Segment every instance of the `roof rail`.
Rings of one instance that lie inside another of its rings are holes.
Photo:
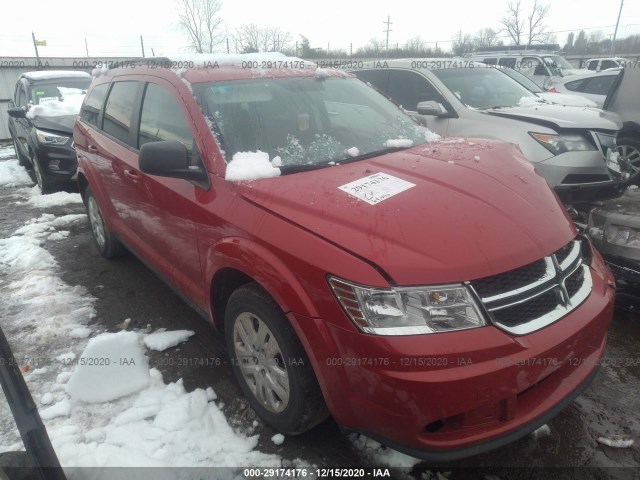
[[[471,52],[471,55],[479,54],[492,53],[496,54],[503,53],[538,52],[553,52],[561,50],[560,45],[556,44],[537,44],[533,45],[520,45],[498,46],[484,47],[480,50]]]

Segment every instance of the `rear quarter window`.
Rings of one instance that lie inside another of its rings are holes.
[[[81,119],[94,126],[98,126],[99,115],[105,99],[109,84],[107,83],[95,86],[93,90],[89,94],[80,114]]]

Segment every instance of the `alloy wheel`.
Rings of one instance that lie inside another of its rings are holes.
[[[626,161],[631,169],[631,177],[635,177],[640,171],[640,150],[632,145],[618,145],[618,151],[620,158]]]

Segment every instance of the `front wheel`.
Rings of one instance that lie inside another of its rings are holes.
[[[617,139],[617,146],[620,160],[622,160],[628,167],[631,175],[630,180],[631,183],[640,184],[640,140],[635,137],[623,137]]]
[[[42,168],[38,159],[35,153],[32,153],[31,159],[33,166],[36,182],[40,189],[42,194],[48,194],[53,192],[53,188],[50,181],[47,180],[42,171]]]
[[[29,163],[21,153],[19,149],[18,143],[16,139],[14,137],[13,140],[13,144],[17,160],[18,160],[20,166],[27,167],[29,166]]]
[[[328,415],[321,391],[308,358],[295,332],[277,303],[257,284],[251,283],[236,290],[231,296],[227,305],[225,317],[225,338],[234,374],[251,406],[264,421],[278,431],[293,435],[305,432],[325,419]]]

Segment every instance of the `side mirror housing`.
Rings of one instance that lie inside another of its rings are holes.
[[[21,118],[26,118],[26,111],[21,107],[15,107],[7,109],[7,113],[10,117],[18,119]]]
[[[445,117],[450,115],[438,102],[432,101],[424,101],[418,103],[417,108],[417,113],[420,115],[424,115],[440,117]]]
[[[184,179],[199,182],[204,182],[208,183],[208,173],[201,168],[189,165],[189,155],[186,147],[181,143],[177,141],[158,141],[144,144],[140,149],[139,160],[140,171],[153,175]]]

